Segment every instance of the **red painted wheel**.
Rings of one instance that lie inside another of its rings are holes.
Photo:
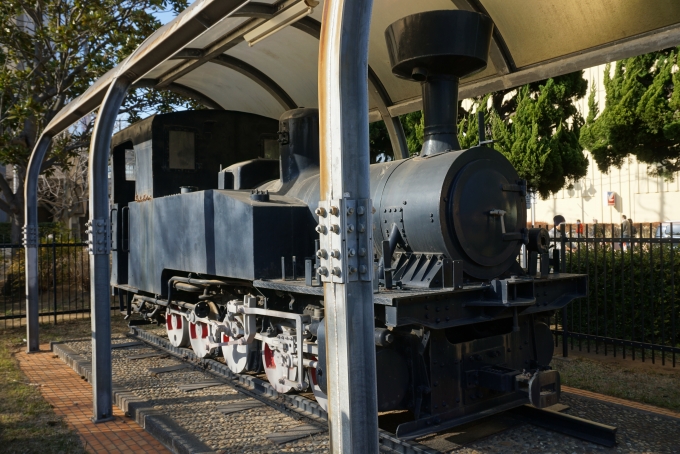
[[[170,343],[175,347],[187,347],[190,343],[188,323],[186,319],[181,314],[173,313],[166,313],[166,330]]]
[[[309,382],[316,400],[322,408],[326,411],[328,410],[328,397],[321,389],[318,384],[317,377],[317,373],[316,368],[311,368],[311,367],[307,369],[308,379]],[[312,356],[312,360],[316,361],[318,357]]]
[[[221,350],[227,364],[231,372],[237,374],[244,373],[247,369],[248,363],[248,359],[252,350],[257,347],[256,341],[248,345],[239,345],[223,346]],[[231,339],[225,333],[221,333],[221,342],[227,342]]]
[[[297,368],[290,364],[289,359],[277,350],[272,348],[264,341],[262,352],[263,363],[266,375],[270,383],[278,393],[287,393],[293,390],[294,387],[281,381],[284,379],[291,381],[297,381]]]
[[[189,334],[191,346],[194,352],[198,357],[203,358],[207,357],[211,354],[211,350],[208,345],[210,330],[210,326],[204,322],[198,321],[194,323],[189,323]]]

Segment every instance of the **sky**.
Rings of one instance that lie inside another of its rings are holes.
[[[174,12],[170,9],[168,11],[157,13],[155,15],[161,22],[163,25],[171,21],[175,16]],[[188,0],[187,2],[189,6],[190,5],[195,1],[193,0]]]

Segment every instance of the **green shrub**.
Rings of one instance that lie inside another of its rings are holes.
[[[49,246],[52,241],[46,238],[41,239],[41,246],[38,250],[38,281],[40,290],[51,290],[54,284],[53,278],[56,274],[57,286],[68,285],[73,292],[87,291],[89,287],[89,256],[87,248],[74,240],[67,241],[66,238],[61,239],[57,236],[56,240],[57,246],[53,248]],[[25,290],[25,256],[23,248],[4,248],[0,259],[0,264],[4,272],[4,280],[1,284],[3,295],[16,294]],[[66,244],[73,244],[67,247]]]
[[[611,244],[580,244],[580,252],[575,248],[566,254],[566,272],[589,274],[589,297],[572,302],[568,309],[568,325],[569,331],[642,342],[680,346],[680,308],[677,301],[680,291],[680,245],[643,244],[637,243],[627,251],[613,250]],[[561,312],[556,319],[561,326]]]

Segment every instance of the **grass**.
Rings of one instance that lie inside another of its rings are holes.
[[[48,402],[43,399],[38,387],[28,381],[19,368],[15,356],[16,352],[25,348],[26,327],[0,330],[0,452],[9,453],[86,453],[76,432],[70,429],[61,417],[56,415]],[[86,337],[90,337],[90,319],[80,319],[65,321],[55,326],[46,324],[40,326],[40,337],[41,343]],[[127,330],[126,324],[118,314],[112,314],[112,334],[124,334]]]
[[[559,358],[553,359],[552,367],[560,372],[562,384],[576,388],[668,409],[680,412],[680,369],[667,366],[653,365],[648,361],[644,363],[638,360],[634,361],[601,356],[601,358],[570,352],[569,361]]]

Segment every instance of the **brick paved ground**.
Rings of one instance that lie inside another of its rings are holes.
[[[82,379],[70,367],[54,356],[48,344],[43,344],[40,353],[28,354],[24,352],[16,354],[20,367],[30,382],[40,384],[40,390],[45,399],[52,405],[56,414],[63,417],[69,426],[79,433],[87,452],[119,454],[132,452],[137,453],[170,453],[165,447],[142,428],[133,420],[125,416],[119,408],[114,406],[114,420],[104,423],[94,424],[90,419],[92,415],[92,388],[88,382]]]

